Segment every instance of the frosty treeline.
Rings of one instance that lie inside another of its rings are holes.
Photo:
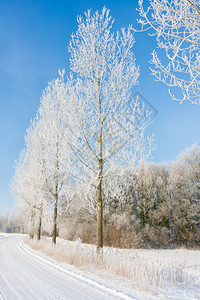
[[[109,171],[104,177],[103,184],[103,206],[104,216],[103,220],[104,228],[104,244],[110,246],[128,248],[161,247],[200,246],[200,148],[194,145],[178,155],[177,160],[168,165],[143,162],[134,168],[126,167],[118,167]],[[66,187],[67,192],[60,201],[58,217],[58,236],[71,240],[81,239],[84,243],[96,243],[96,225],[97,221],[96,206],[96,196],[95,189],[91,190],[88,184],[83,183],[81,186],[77,186],[77,190],[71,191]],[[31,204],[21,198],[18,200],[21,207],[18,219],[18,229],[21,225],[21,231],[37,235],[38,229],[41,225],[39,212],[34,203],[40,203],[38,198]],[[53,214],[48,205],[49,201],[52,197],[47,198],[48,192],[42,200],[45,204],[42,215],[42,233],[46,235],[51,235],[53,226]],[[34,218],[30,217],[34,212]]]
[[[52,242],[56,244],[57,226],[57,219],[60,207],[62,212],[72,211],[72,207],[83,201],[85,208],[95,211],[96,223],[96,237],[97,249],[103,248],[103,212],[105,204],[110,202],[109,194],[112,193],[113,186],[109,180],[117,171],[119,167],[127,168],[129,166],[133,167],[150,156],[153,148],[153,138],[145,136],[145,132],[150,123],[150,112],[136,99],[132,99],[133,90],[138,81],[139,73],[132,50],[134,43],[132,27],[122,28],[120,32],[112,32],[113,20],[110,16],[108,9],[103,8],[101,12],[92,13],[88,11],[83,18],[78,16],[78,29],[76,33],[72,34],[69,46],[71,73],[67,76],[64,71],[59,71],[59,77],[51,82],[43,93],[38,111],[27,132],[25,143],[25,148],[22,152],[16,166],[16,171],[12,183],[12,189],[29,230],[32,238],[37,225],[37,235],[40,240],[42,220],[45,213],[52,213]]]
[[[200,246],[200,148],[194,145],[180,153],[176,160],[169,165],[143,162],[134,168],[128,168],[120,167],[107,173],[104,179],[103,197],[104,199],[104,243],[109,246],[117,247],[130,248],[163,247],[175,247],[186,246],[191,247]],[[81,198],[75,198],[73,207],[67,212],[61,210],[59,221],[60,235],[66,239],[75,240],[79,238],[86,243],[95,243],[96,238],[94,225],[96,221],[95,198],[95,194],[88,193],[87,187],[84,188]]]
[[[13,233],[24,233],[23,230],[23,220],[18,216],[14,214],[11,214],[7,213],[1,216],[0,217],[0,232]]]

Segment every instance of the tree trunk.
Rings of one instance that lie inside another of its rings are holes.
[[[97,194],[97,251],[98,253],[100,249],[103,248],[103,213],[102,196],[102,164],[103,163],[99,162],[99,173],[98,177]]]
[[[32,240],[34,237],[34,231],[35,223],[34,218],[35,214],[33,210],[31,213],[31,230],[29,235]]]
[[[42,220],[43,206],[43,205],[42,202],[40,208],[39,221],[37,233],[37,240],[40,240],[41,234],[41,230]]]
[[[56,240],[57,228],[57,209],[58,195],[56,195],[55,198],[54,206],[54,210],[53,225],[52,239],[52,243],[56,244]]]
[[[173,228],[172,220],[173,216],[173,204],[172,204],[174,200],[173,198],[173,194],[171,191],[170,198],[170,205],[171,203],[170,212],[170,216],[168,222],[169,220],[169,225],[170,241],[170,247],[172,248],[174,243]]]
[[[58,156],[58,139],[57,137],[56,148],[56,166],[55,164],[56,172],[56,177],[55,192],[54,196],[55,200],[54,205],[54,209],[53,226],[52,239],[52,243],[56,244],[57,228],[57,213],[58,197],[58,175],[59,171]]]
[[[102,139],[102,129],[103,125],[101,113],[101,108],[100,89],[100,81],[98,78],[97,83],[98,105],[99,105],[99,136],[98,143],[99,151],[98,170],[98,179],[96,197],[97,195],[97,252],[100,252],[101,248],[103,248],[103,214],[102,195],[102,182],[103,170],[103,166]],[[96,77],[99,78],[99,76]]]

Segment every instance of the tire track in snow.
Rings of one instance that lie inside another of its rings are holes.
[[[25,299],[26,300],[55,300],[57,299],[78,300],[82,299],[87,300],[112,300],[123,299],[125,300],[134,299],[128,296],[104,286],[81,275],[79,275],[60,266],[32,252],[23,246],[23,241],[24,236],[20,235],[16,235],[0,241],[0,299],[5,300]]]
[[[6,300],[6,298],[1,287],[0,288],[0,300]]]
[[[14,279],[16,280],[9,281],[7,277],[9,277],[4,275],[4,288],[6,288],[13,291],[11,295],[9,292],[8,296],[4,295],[5,298],[11,299],[12,296],[15,299],[25,299],[25,297],[32,297],[32,295],[40,295],[41,299],[59,299],[60,300],[65,298],[58,297],[54,291],[47,285],[32,275],[30,271],[27,267],[24,260],[19,260],[19,255],[16,256],[15,248],[13,244],[10,245],[10,241],[8,239],[3,245],[1,253],[1,257],[5,263],[5,264],[10,271],[12,279],[17,272],[19,277]],[[23,279],[25,279],[28,284],[27,285],[23,285]],[[46,297],[44,298],[44,290]],[[24,288],[21,288],[22,284]]]

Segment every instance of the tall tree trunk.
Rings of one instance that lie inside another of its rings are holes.
[[[32,210],[31,215],[31,227],[30,234],[29,235],[32,240],[34,237],[34,233],[35,221],[34,220],[35,214],[34,210]]]
[[[43,206],[43,202],[41,202],[40,210],[39,215],[39,220],[37,234],[37,240],[40,240],[41,234],[41,230],[42,220]]]
[[[99,136],[98,143],[99,151],[98,170],[98,179],[96,197],[97,195],[97,251],[98,253],[102,247],[103,249],[103,212],[102,193],[102,185],[103,167],[102,148],[102,125],[103,127],[101,112],[101,108],[100,89],[100,81],[98,78],[97,85],[98,100],[99,108]]]
[[[170,203],[171,205],[170,210],[169,225],[170,241],[170,247],[173,247],[174,242],[173,229],[172,219],[173,215],[173,205],[174,197],[173,199],[173,194],[171,191],[169,198],[170,196]]]
[[[57,136],[56,149],[56,167],[55,165],[56,171],[56,181],[55,190],[54,199],[55,197],[54,205],[54,209],[53,226],[52,239],[52,243],[56,244],[57,228],[57,213],[58,197],[58,176],[59,172],[58,155],[58,138]]]
[[[55,196],[54,209],[53,225],[52,238],[52,243],[56,244],[57,227],[57,209],[58,195],[56,194]]]
[[[99,163],[99,172],[98,177],[97,194],[97,251],[99,251],[103,246],[103,215],[102,190],[102,164],[100,160]]]

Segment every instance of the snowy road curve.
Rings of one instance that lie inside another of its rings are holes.
[[[41,299],[55,300],[58,299],[90,299],[94,300],[103,299],[121,299],[115,296],[98,289],[93,286],[64,273],[52,265],[50,265],[39,259],[35,256],[25,251],[20,247],[20,243],[23,238],[24,237],[20,235],[0,236],[0,299],[6,299],[10,300],[19,299],[23,299],[27,300],[32,299],[36,300]]]

